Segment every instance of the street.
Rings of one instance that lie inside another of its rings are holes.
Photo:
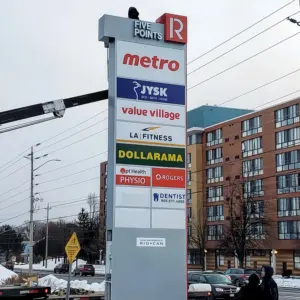
[[[298,289],[279,288],[279,300],[290,300],[299,298],[299,294],[300,290]]]

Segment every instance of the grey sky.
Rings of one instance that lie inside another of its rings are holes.
[[[127,17],[128,6],[136,6],[140,12],[140,19],[154,21],[165,12],[188,15],[189,28],[188,61],[192,60],[219,43],[285,4],[289,0],[254,0],[250,1],[232,0],[201,1],[141,0],[124,1],[68,0],[39,1],[35,0],[1,0],[0,19],[0,36],[1,40],[0,61],[0,111],[61,98],[69,97],[102,90],[107,88],[106,72],[106,52],[102,43],[97,41],[98,19],[105,13]],[[218,104],[292,71],[300,68],[299,51],[300,41],[299,35],[273,49],[193,89],[188,92],[188,109],[205,104]],[[107,101],[67,110],[63,119],[0,135],[1,151],[0,167],[33,144],[46,140],[96,114],[107,109]],[[286,38],[299,31],[299,27],[286,21],[259,37],[188,77],[188,87],[193,85]],[[0,222],[29,210],[29,191],[13,196],[29,188],[29,181],[10,192],[5,193],[23,182],[29,180],[29,165],[9,177],[4,177],[26,164],[28,160],[24,159],[4,171],[0,168]],[[107,130],[50,155],[49,159],[61,158],[62,162],[51,162],[39,170],[38,174],[82,160],[107,150]],[[88,171],[56,181],[46,183],[35,188],[37,193],[98,177],[100,172],[97,166],[106,159],[106,153],[94,158],[38,177],[37,182],[47,181],[94,167]],[[251,109],[264,103],[299,89],[300,71],[276,83],[227,104],[231,106]],[[299,2],[295,2],[286,8],[223,46],[188,66],[189,71],[202,65],[245,40],[300,9]],[[95,179],[84,183],[42,194],[45,201],[38,206],[45,207],[48,203],[55,205],[86,197],[90,191],[99,194],[99,180]],[[61,142],[38,152],[37,155],[48,153],[106,128],[108,121],[104,121]],[[64,134],[43,143],[37,150],[52,144],[74,133],[106,118],[108,112],[104,113]],[[51,218],[76,214],[85,202],[78,202],[70,205],[53,208],[50,213]],[[20,224],[28,219],[29,213],[11,220],[7,223]],[[35,212],[34,219],[44,219],[46,211]],[[45,161],[39,159],[37,166]],[[300,19],[300,13],[294,17]]]

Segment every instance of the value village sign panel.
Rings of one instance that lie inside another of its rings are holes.
[[[186,64],[187,18],[179,15],[165,14],[154,23],[105,15],[99,21],[99,40],[104,42],[109,51],[108,69],[109,93],[109,116],[107,212],[107,230],[113,233],[107,240],[107,252],[106,273],[111,274],[111,300],[154,300],[181,300],[187,297],[186,275],[187,271],[186,256],[186,105]]]

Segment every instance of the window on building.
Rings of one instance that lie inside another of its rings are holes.
[[[202,260],[201,258],[201,254],[199,250],[197,249],[188,249],[188,264],[195,265],[200,265]]]
[[[242,136],[244,137],[262,132],[262,130],[261,117],[259,116],[243,121],[242,124]]]
[[[295,127],[297,128],[293,128],[285,130],[278,132],[276,132],[276,149],[282,149],[295,146],[300,144],[300,127]]]
[[[191,204],[192,202],[192,190],[191,189],[187,189],[187,196],[188,204]]]
[[[279,239],[282,240],[284,239],[289,240],[299,240],[300,238],[300,221],[279,221],[278,224]]]
[[[104,197],[106,203],[107,201],[107,193],[108,192],[104,191]]]
[[[293,151],[277,154],[276,155],[276,168],[277,172],[292,170],[300,168],[300,150],[295,150]]]
[[[211,222],[212,221],[223,221],[224,219],[224,206],[222,205],[219,205],[215,206],[211,206],[207,207],[207,221]]]
[[[221,240],[223,239],[224,231],[224,226],[222,225],[209,225],[208,227],[207,225],[208,235],[208,240]]]
[[[189,171],[187,173],[187,183],[190,187],[191,184],[192,178],[192,173],[193,172]]]
[[[279,176],[277,178],[277,194],[282,194],[289,193],[300,192],[300,174],[287,174],[289,175],[285,175]]]
[[[223,162],[223,156],[222,149],[221,147],[219,148],[213,149],[206,151],[206,161],[207,165],[210,165]]]
[[[206,197],[208,202],[215,202],[222,201],[224,200],[223,187],[224,186],[212,186],[214,187],[210,187],[206,188]]]
[[[300,250],[294,250],[294,268],[296,269],[300,269]]]
[[[257,179],[259,180],[253,180],[246,182],[244,182],[243,187],[244,198],[259,197],[264,195],[263,184],[263,180],[261,179]]]
[[[300,197],[295,197],[291,198],[285,198],[277,199],[277,207],[278,217],[298,216],[300,216]]]
[[[262,137],[257,137],[259,138],[256,138],[248,140],[242,142],[242,151],[243,157],[247,157],[257,155],[257,154],[261,154],[263,152],[262,141]]]
[[[217,166],[219,167],[211,168],[206,170],[207,183],[215,183],[223,181],[223,167],[221,166]]]
[[[299,122],[299,104],[296,104],[291,106],[280,109],[276,111],[275,112],[275,120],[276,128],[278,128],[284,126],[293,124],[297,122]]]
[[[243,161],[243,176],[245,177],[249,177],[253,176],[262,175],[263,173],[263,158],[257,158],[251,160]]]
[[[193,134],[188,136],[187,140],[187,144],[189,145],[200,144],[202,143],[202,136],[199,132],[198,134]]]
[[[188,153],[187,156],[187,160],[188,168],[192,167],[191,166],[191,153]]]
[[[258,200],[260,201],[250,201],[247,203],[248,209],[248,214],[249,214],[251,218],[263,218],[264,216],[264,201],[262,200]]]
[[[189,221],[191,221],[192,217],[192,209],[193,208],[189,207],[187,208],[188,220]]]
[[[251,237],[251,238],[260,240],[265,238],[264,235],[264,226],[262,222],[253,222],[255,223],[250,223]]]
[[[106,162],[105,167],[105,172],[107,172],[107,170],[108,164]]]
[[[207,133],[206,136],[206,144],[208,147],[211,146],[217,145],[223,143],[222,133],[222,129],[218,129]]]

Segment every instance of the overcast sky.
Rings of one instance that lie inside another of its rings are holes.
[[[254,0],[250,1],[232,0],[199,1],[143,0],[122,1],[76,0],[53,0],[49,1],[31,0],[2,0],[0,7],[0,36],[1,40],[0,59],[0,111],[53,100],[75,96],[107,89],[106,51],[102,43],[97,41],[98,19],[104,14],[108,14],[127,17],[128,6],[137,6],[142,20],[154,21],[165,12],[179,14],[188,16],[188,61],[192,60],[292,0]],[[84,201],[77,202],[91,193],[99,194],[99,164],[107,159],[107,110],[107,100],[100,103],[92,104],[73,109],[68,109],[62,119],[6,133],[0,136],[1,153],[0,164],[0,224],[9,223],[18,225],[29,219],[29,182],[30,176],[29,161],[24,158],[11,165],[2,166],[34,144],[45,141],[36,150],[36,156],[50,153],[48,158],[36,160],[35,168],[49,159],[60,159],[62,162],[51,162],[39,169],[35,183],[45,183],[35,187],[35,192],[40,192],[44,201],[36,207],[44,208],[49,203],[53,206],[67,202],[78,201],[71,204],[55,207],[50,212],[50,218],[61,217],[77,214],[82,206],[87,206]],[[206,104],[217,105],[243,93],[300,68],[299,50],[300,46],[300,38],[299,35],[225,73],[197,86],[188,92],[188,109]],[[286,21],[212,63],[188,76],[188,87],[192,86],[251,56],[264,49],[298,32],[300,27]],[[226,106],[252,109],[262,104],[299,89],[300,71],[286,78],[248,95],[227,103]],[[188,66],[188,71],[192,71],[270,26],[299,10],[298,0],[253,28]],[[39,210],[34,215],[34,219],[44,219],[47,211]],[[93,116],[91,120],[63,134],[57,135]],[[296,93],[283,101],[300,95]],[[64,176],[69,176],[62,179],[54,180]],[[300,13],[294,17],[300,19]],[[58,167],[62,169],[50,172]],[[85,159],[82,163],[75,163]]]

